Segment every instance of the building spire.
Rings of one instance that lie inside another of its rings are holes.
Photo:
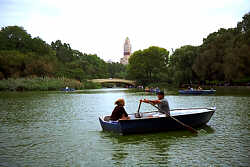
[[[121,57],[120,63],[123,64],[128,64],[128,60],[131,54],[131,46],[130,41],[128,37],[126,37],[124,45],[124,55],[122,59]]]

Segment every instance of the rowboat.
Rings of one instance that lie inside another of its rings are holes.
[[[103,131],[106,131],[115,132],[123,135],[137,133],[159,132],[166,131],[183,129],[183,126],[170,117],[156,111],[152,111],[154,112],[148,112],[140,113],[141,117],[142,118],[136,118],[136,114],[129,114],[130,119],[128,120],[123,120],[113,121],[109,120],[109,116],[98,117]],[[215,107],[213,108],[201,108],[179,109],[175,109],[170,111],[171,116],[180,121],[192,127],[200,127],[205,124],[210,120],[216,109]]]
[[[196,95],[205,94],[215,94],[216,90],[179,90],[179,93],[182,94],[192,94]]]
[[[156,94],[161,91],[160,90],[159,88],[150,88],[146,87],[145,90],[145,92],[156,93]]]
[[[59,90],[67,92],[72,92],[76,90],[73,88],[62,88]]]

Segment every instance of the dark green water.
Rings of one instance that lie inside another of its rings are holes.
[[[103,132],[98,121],[98,116],[105,115],[109,115],[114,107],[113,103],[116,99],[121,97],[125,99],[127,112],[132,113],[136,112],[138,105],[138,100],[142,98],[156,98],[152,95],[148,95],[140,93],[135,93],[122,89],[103,89],[99,90],[92,90],[79,93],[47,92],[27,92],[23,93],[3,92],[0,93],[0,166],[94,166],[207,166],[250,166],[250,96],[244,93],[235,95],[186,96],[170,95],[167,96],[171,108],[208,107],[216,106],[217,110],[207,126],[200,129],[197,136],[185,131],[179,131],[151,134],[121,136],[114,134]],[[141,111],[150,111],[154,108],[144,103],[141,107]]]

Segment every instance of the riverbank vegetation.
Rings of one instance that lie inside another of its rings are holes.
[[[181,85],[186,84],[226,85],[250,85],[250,12],[244,15],[242,22],[238,22],[237,27],[226,29],[222,28],[217,31],[210,34],[205,38],[203,39],[203,43],[199,46],[193,46],[189,45],[183,46],[175,50],[171,56],[169,56],[169,52],[163,48],[155,47],[150,47],[147,49],[136,51],[133,53],[129,60],[128,71],[128,77],[135,80],[139,83],[145,85],[165,82],[165,83]]]
[[[117,63],[107,63],[94,54],[86,54],[81,52],[77,50],[72,49],[70,45],[66,43],[63,43],[59,40],[51,43],[51,45],[48,44],[39,37],[32,38],[22,27],[14,26],[10,26],[6,27],[3,27],[0,32],[0,79],[16,78],[25,77],[62,77],[75,79],[80,81],[84,81],[89,79],[98,78],[121,77],[125,71],[125,67],[121,64]]]
[[[43,77],[45,78],[40,77],[36,77],[34,78],[18,78],[16,79],[12,78],[1,80],[0,81],[0,91],[37,91],[37,90],[41,91],[60,90],[66,87],[78,89],[94,89],[99,88],[102,86],[101,85],[96,83],[90,82],[84,82],[84,83],[77,80],[65,78],[55,78]]]
[[[53,42],[49,44],[44,41],[39,37],[32,38],[30,34],[28,34],[24,28],[16,26],[1,27],[0,36],[0,80],[1,90],[53,90],[61,88],[65,86],[71,86],[76,89],[84,88],[97,88],[101,86],[95,83],[87,82],[89,80],[95,78],[102,78],[125,77],[125,73],[126,71],[125,66],[119,63],[107,63],[94,54],[86,54],[76,50],[72,49],[70,45],[59,40]],[[65,80],[70,80],[69,84],[65,84]]]

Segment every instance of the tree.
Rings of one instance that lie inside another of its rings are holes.
[[[184,46],[183,46],[180,48],[175,50],[173,54],[171,55],[170,59],[169,72],[171,77],[174,82],[178,84],[183,83],[188,83],[191,81],[196,79],[196,77],[195,73],[192,68],[192,67],[197,56],[198,49],[199,48],[194,46],[188,45]]]
[[[18,50],[22,52],[26,52],[29,51],[29,44],[32,39],[30,34],[27,33],[23,28],[24,27],[12,26],[7,26],[9,27],[5,27],[1,28],[0,35],[0,50]]]
[[[198,55],[193,66],[193,69],[198,77],[202,80],[208,80],[210,81],[214,80],[232,82],[236,80],[241,80],[245,78],[249,78],[250,72],[249,65],[250,67],[250,13],[248,13],[244,16],[242,21],[238,23],[236,28],[221,29],[217,32],[212,33],[208,35],[208,37],[203,40],[203,44],[200,46]]]
[[[113,63],[107,63],[107,71],[110,78],[123,78],[125,77],[126,67],[126,66],[120,63],[116,63],[112,62]]]
[[[0,51],[0,72],[2,73],[3,77],[4,78],[8,78],[13,77],[17,78],[23,76],[24,76],[25,64],[25,59],[27,59],[27,57],[26,55],[21,53],[17,51]]]
[[[44,41],[39,37],[37,37],[33,38],[32,40],[30,40],[29,44],[30,50],[28,51],[33,52],[34,52],[38,54],[39,56],[50,55],[54,56],[55,54],[56,53],[52,50],[51,46]]]
[[[224,81],[225,77],[224,68],[224,57],[226,53],[226,49],[230,47],[232,47],[235,31],[234,29],[221,29],[217,32],[215,32],[208,35],[208,37],[203,40],[203,44],[200,46],[198,55],[193,66],[193,69],[199,78],[204,81],[205,80],[217,80]]]
[[[158,82],[162,80],[162,78],[160,78],[160,73],[165,72],[167,67],[169,51],[166,50],[166,49],[154,46],[152,46],[146,49],[137,51],[133,53],[129,59],[128,71],[129,79],[133,79],[142,84],[147,84],[153,82]]]
[[[73,52],[74,52],[71,48],[69,44],[65,43],[63,43],[59,40],[56,41],[51,43],[51,46],[52,48],[56,53],[57,58],[63,63],[66,63],[72,61],[74,59],[74,55]]]
[[[250,31],[250,12],[249,12],[243,16],[243,20],[240,22],[238,22],[237,26],[237,30],[240,32],[245,33],[249,33]]]

